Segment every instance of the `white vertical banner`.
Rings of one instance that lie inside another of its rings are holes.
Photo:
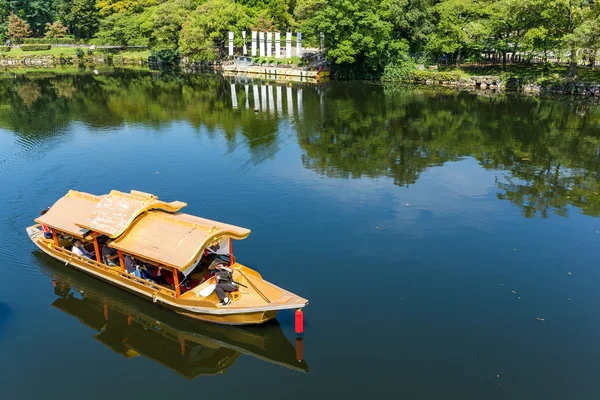
[[[280,34],[279,32],[275,32],[275,57],[276,59],[280,58],[281,54],[280,49]]]
[[[302,88],[298,88],[297,91],[297,97],[298,117],[301,117],[303,113],[302,102]]]
[[[259,93],[258,86],[253,84],[252,86],[253,88],[254,107],[255,110],[259,110]]]
[[[235,83],[231,83],[231,92],[232,104],[233,108],[238,108],[238,104],[236,92],[236,87]]]
[[[269,108],[270,112],[274,113],[275,107],[274,102],[274,98],[273,85],[268,85],[268,92]]]
[[[242,31],[243,45],[243,54],[244,56],[247,55],[247,51],[246,36],[246,31]]]
[[[291,57],[291,53],[292,33],[290,32],[286,32],[286,53],[285,57],[286,59],[290,59]]]
[[[261,109],[262,111],[266,111],[267,109],[267,91],[266,86],[261,84]]]
[[[293,116],[293,97],[292,88],[291,86],[287,86],[286,91],[287,96],[287,100],[288,116],[291,117]]]
[[[256,50],[257,33],[256,31],[252,31],[251,34],[251,55],[252,57],[256,57]]]
[[[249,109],[249,87],[247,83],[245,86],[245,108],[248,109]]]
[[[296,41],[296,54],[298,58],[302,57],[302,34],[301,32],[297,32]]]
[[[229,56],[233,56],[233,48],[234,32],[229,32]]]
[[[277,87],[276,85],[276,100],[278,116],[283,114],[283,107],[282,100],[283,102],[282,95],[282,88],[279,84]]]
[[[266,35],[266,56],[268,57],[272,57],[272,32],[267,32]]]
[[[264,32],[259,32],[259,53],[260,57],[265,57],[265,37]]]

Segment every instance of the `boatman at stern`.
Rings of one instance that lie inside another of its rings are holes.
[[[231,302],[230,298],[225,294],[230,292],[234,292],[238,290],[238,286],[233,280],[233,269],[227,266],[222,262],[217,261],[210,266],[208,270],[215,271],[215,275],[216,283],[215,290],[219,299],[219,304],[223,306],[228,306]]]

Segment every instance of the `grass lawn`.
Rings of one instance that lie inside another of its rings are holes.
[[[150,50],[146,49],[142,50],[130,50],[121,52],[116,54],[117,55],[125,57],[138,58],[138,57],[145,58],[149,58],[151,54]]]

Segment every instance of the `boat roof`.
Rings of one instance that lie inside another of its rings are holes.
[[[210,245],[224,237],[229,237],[240,240],[249,236],[250,230],[186,214],[171,214],[160,211],[150,211],[145,213],[135,220],[126,233],[111,243],[109,246],[130,254],[164,265],[184,271],[196,261],[206,246]]]
[[[91,211],[101,200],[103,196],[98,196],[87,193],[70,190],[67,194],[56,202],[46,213],[35,220],[35,222],[51,227],[77,238],[82,238],[84,233],[88,230],[80,228],[77,222],[82,221],[89,215]]]
[[[98,196],[71,190],[51,207],[46,214],[39,217],[35,221],[81,239],[89,231],[104,234],[114,239],[110,246],[123,252],[158,264],[184,271],[194,264],[206,246],[211,245],[225,237],[239,240],[244,239],[250,234],[251,230],[183,213],[176,213],[187,204],[177,201],[168,203],[158,200],[158,197],[144,192],[132,191],[128,193],[113,191],[108,195]]]

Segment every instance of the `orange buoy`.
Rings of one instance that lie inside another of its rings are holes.
[[[297,345],[295,346],[296,352],[296,358],[298,362],[304,361],[303,360],[303,340],[301,337],[297,337],[296,340],[295,344]]]
[[[301,309],[297,309],[296,313],[295,314],[295,332],[298,334],[303,333],[303,313]]]

